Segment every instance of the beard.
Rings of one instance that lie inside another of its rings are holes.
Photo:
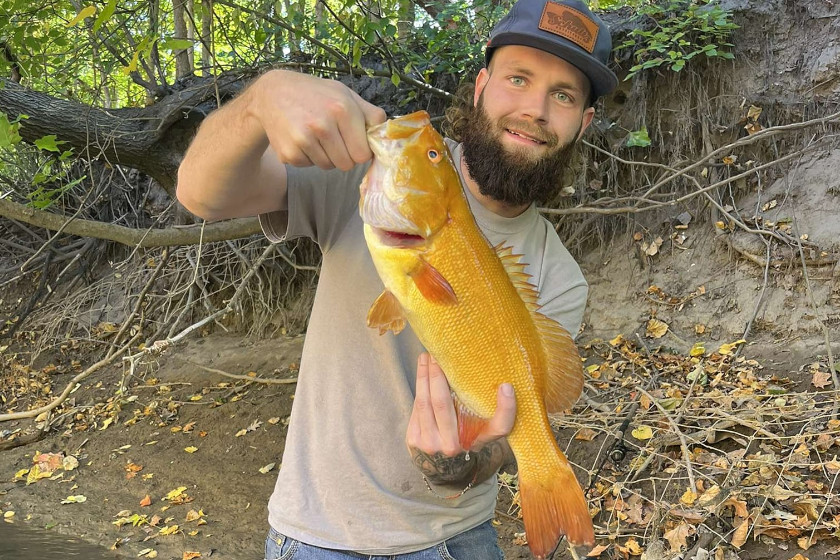
[[[570,142],[561,144],[557,136],[528,122],[507,118],[493,124],[485,110],[481,96],[477,105],[470,110],[462,137],[463,156],[470,175],[477,183],[481,194],[494,200],[514,206],[529,204],[533,202],[547,202],[553,199],[561,187],[563,174],[568,167],[575,148],[580,126]],[[510,151],[502,145],[501,136],[506,128],[514,128],[544,141],[548,149],[543,153],[535,156],[526,149]]]

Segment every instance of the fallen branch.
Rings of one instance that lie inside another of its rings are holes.
[[[297,383],[298,379],[296,378],[282,379],[269,379],[256,377],[252,377],[247,375],[232,374],[218,369],[212,368],[181,358],[176,358],[180,361],[208,372],[217,374],[234,379],[250,381],[258,383],[271,384],[292,384]]]
[[[201,224],[160,229],[137,229],[94,220],[75,219],[33,208],[4,199],[0,199],[0,216],[20,221],[54,231],[62,231],[67,234],[109,240],[129,246],[147,248],[198,244],[202,238]],[[243,218],[212,223],[204,226],[203,239],[204,243],[244,238],[261,232],[257,218]]]

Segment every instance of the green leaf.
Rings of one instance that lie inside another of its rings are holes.
[[[0,148],[6,148],[11,146],[20,142],[21,138],[18,132],[20,124],[16,122],[13,123],[9,121],[7,115],[4,113],[0,112]]]
[[[397,73],[393,73],[391,77],[391,81],[394,85],[396,87],[400,86],[399,85],[401,80],[400,77]]]
[[[96,6],[88,6],[79,11],[78,13],[71,21],[66,24],[66,27],[71,27],[75,26],[79,23],[86,18],[91,16],[96,13]]]
[[[34,143],[39,149],[47,151],[56,152],[62,151],[58,148],[58,145],[66,143],[65,141],[57,141],[56,135],[47,135],[43,137],[34,141]]]
[[[166,50],[170,50],[171,51],[188,49],[194,46],[194,41],[187,39],[167,38],[160,41],[160,47]]]
[[[648,132],[646,127],[642,127],[639,131],[629,132],[626,143],[626,146],[631,147],[647,147],[651,145],[651,141],[649,137]]]
[[[94,32],[98,31],[101,26],[108,21],[113,14],[115,10],[116,6],[116,0],[109,0],[105,8],[100,13],[97,17],[93,25],[93,30]]]

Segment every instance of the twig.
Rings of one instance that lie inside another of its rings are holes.
[[[252,377],[245,375],[232,374],[218,369],[208,367],[186,359],[178,357],[178,360],[190,365],[209,372],[214,373],[235,379],[250,381],[267,384],[292,384],[297,383],[298,379],[296,378],[282,379],[269,379],[256,377]]]
[[[695,479],[691,463],[690,455],[687,442],[684,435],[677,424],[673,420],[666,409],[649,393],[641,387],[637,387],[637,390],[648,397],[652,403],[656,406],[666,419],[671,426],[672,430],[677,434],[680,440],[680,445],[685,463],[688,478],[692,489],[696,489]]]

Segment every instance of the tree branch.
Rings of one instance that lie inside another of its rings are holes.
[[[67,217],[22,205],[6,199],[0,199],[0,216],[20,221],[55,231],[62,229],[66,234],[109,240],[133,247],[141,247],[145,248],[197,244],[201,241],[206,243],[218,241],[237,239],[260,233],[260,229],[257,218],[248,218],[218,222],[206,225],[202,236],[201,225],[184,226],[152,230],[142,230],[93,220],[75,219],[68,221]]]

